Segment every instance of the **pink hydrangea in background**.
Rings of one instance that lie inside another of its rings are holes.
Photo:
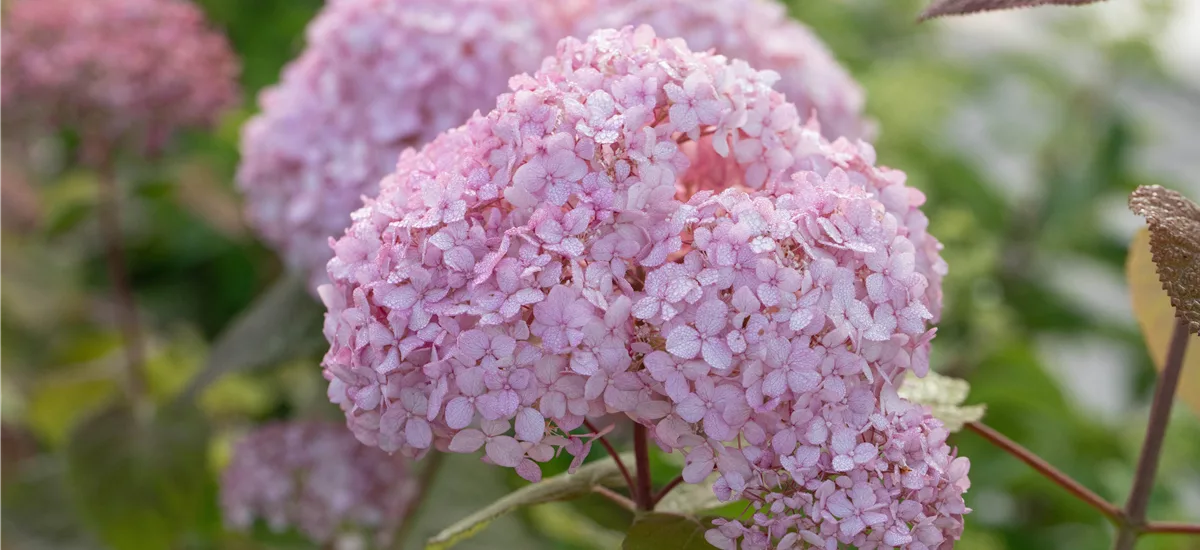
[[[712,51],[730,58],[743,59],[757,69],[775,71],[781,76],[774,88],[783,93],[805,120],[815,111],[819,120],[822,133],[831,140],[841,137],[870,139],[874,126],[864,118],[863,109],[865,100],[863,91],[809,28],[789,17],[784,6],[775,0],[586,0],[586,9],[578,9],[573,32],[574,36],[583,36],[596,29],[648,24],[661,36],[683,37],[692,51]]]
[[[324,266],[330,257],[327,238],[341,233],[349,223],[349,214],[361,205],[361,196],[376,194],[379,180],[394,168],[400,152],[406,147],[423,145],[443,130],[462,123],[475,109],[489,109],[511,75],[534,69],[559,36],[547,36],[551,26],[539,22],[538,3],[525,0],[331,0],[308,27],[306,50],[284,70],[281,82],[260,95],[261,113],[244,126],[238,183],[246,195],[248,217],[267,242],[276,248],[294,268],[313,273],[314,282],[324,281]]]
[[[692,53],[682,40],[664,40],[646,27],[598,31],[584,41],[566,38],[535,75],[514,77],[494,110],[438,137],[421,151],[408,150],[335,247],[321,295],[328,309],[324,331],[332,346],[324,361],[330,399],[344,408],[350,429],[363,443],[414,457],[438,449],[466,453],[483,450],[486,460],[538,481],[541,464],[564,450],[580,462],[597,434],[577,433],[585,418],[620,413],[646,426],[663,450],[684,452],[688,483],[719,473],[715,491],[724,500],[747,498],[758,507],[752,521],[725,523],[708,534],[714,544],[747,548],[790,547],[800,539],[823,548],[846,544],[940,548],[961,533],[968,463],[945,444],[946,432],[925,410],[895,397],[895,385],[907,370],[925,374],[944,265],[919,207],[925,199],[898,171],[874,167],[874,151],[864,142],[827,142],[773,86],[779,75],[708,53]]]
[[[372,536],[375,543],[386,548],[417,492],[417,483],[411,478],[406,459],[362,445],[340,425],[321,422],[292,422],[267,425],[250,434],[238,443],[221,479],[221,502],[226,522],[234,529],[248,529],[257,520],[263,520],[273,531],[295,529],[319,543],[327,543],[347,529]]]
[[[324,267],[331,255],[324,238],[341,234],[364,196],[376,195],[379,180],[395,167],[395,160],[405,147],[420,147],[446,129],[461,124],[475,109],[489,109],[512,75],[536,69],[542,57],[553,53],[554,42],[568,34],[584,35],[597,28],[649,22],[663,34],[683,36],[697,50],[713,49],[783,74],[780,86],[804,118],[817,111],[826,136],[863,136],[862,92],[809,30],[787,18],[781,7],[767,1],[722,0],[715,2],[596,0],[531,1],[523,0],[340,0],[331,2],[310,26],[306,51],[284,71],[282,82],[261,95],[262,113],[244,127],[239,185],[246,195],[248,216],[261,235],[295,268],[312,273],[314,286],[325,280]]]
[[[33,125],[42,128],[70,127],[79,132],[93,146],[121,141],[135,147],[154,149],[179,128],[211,125],[224,110],[236,102],[238,64],[225,38],[207,26],[203,14],[194,3],[183,0],[16,0],[6,5],[1,53],[2,76],[0,90],[6,123]]]

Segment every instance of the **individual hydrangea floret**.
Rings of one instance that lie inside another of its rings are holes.
[[[756,69],[776,71],[780,76],[774,87],[795,105],[802,119],[816,113],[823,134],[831,140],[840,137],[869,139],[874,132],[873,125],[864,116],[865,93],[840,64],[821,40],[807,27],[788,16],[782,3],[772,0],[586,0],[587,9],[578,9],[573,34],[580,36],[599,28],[619,28],[625,25],[648,24],[661,36],[677,36],[685,39],[692,51],[712,51],[732,59],[743,59]]]
[[[406,459],[364,446],[338,424],[319,422],[272,423],[250,434],[237,444],[231,461],[221,477],[221,503],[226,524],[237,529],[248,529],[257,520],[263,520],[272,531],[295,529],[319,543],[327,543],[350,530],[359,535],[368,536],[381,547],[387,547],[417,492],[417,483],[411,478]]]
[[[6,124],[28,125],[41,131],[68,128],[78,131],[89,148],[108,148],[115,142],[152,151],[179,128],[211,125],[224,110],[236,102],[238,64],[225,38],[208,27],[203,14],[194,3],[183,0],[16,0],[6,5],[0,57],[3,75],[0,87]]]
[[[361,205],[361,196],[376,194],[379,180],[394,168],[400,152],[406,147],[423,145],[439,133],[466,120],[477,109],[489,109],[511,75],[535,69],[558,37],[545,36],[550,30],[534,11],[539,3],[522,0],[337,0],[329,2],[308,27],[306,50],[286,68],[279,84],[262,92],[259,102],[262,112],[245,125],[242,138],[242,160],[237,179],[247,198],[248,217],[259,232],[294,268],[314,273],[314,282],[324,281],[324,265],[331,255],[326,240],[343,232],[349,221],[349,214]]]
[[[587,40],[565,39],[536,74],[515,76],[494,110],[438,137],[421,151],[408,150],[338,241],[320,294],[328,309],[324,331],[332,346],[324,361],[330,399],[344,409],[350,429],[364,443],[415,457],[431,450],[474,453],[536,482],[540,464],[565,451],[580,461],[597,435],[577,431],[586,418],[621,413],[646,426],[662,449],[685,453],[684,479],[695,484],[718,472],[717,493],[721,499],[749,498],[762,508],[751,524],[729,523],[712,532],[717,544],[785,548],[800,535],[827,546],[893,535],[936,547],[930,527],[946,542],[961,532],[966,466],[945,443],[945,431],[925,411],[893,396],[905,372],[926,373],[944,266],[920,208],[924,196],[905,185],[903,173],[875,167],[873,150],[863,142],[827,142],[772,85],[779,76],[716,54],[691,52],[681,39],[661,39],[646,26],[594,32]]]

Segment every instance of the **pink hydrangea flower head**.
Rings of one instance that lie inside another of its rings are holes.
[[[865,118],[863,110],[865,100],[863,91],[810,29],[788,16],[784,5],[774,0],[710,0],[701,2],[690,0],[587,0],[585,8],[577,8],[574,29],[575,35],[584,35],[599,28],[618,28],[625,25],[649,24],[661,36],[677,36],[685,39],[692,51],[712,51],[732,59],[741,59],[758,69],[775,71],[780,77],[774,88],[783,93],[805,119],[815,112],[823,134],[832,140],[840,137],[869,139],[874,132],[872,123]]]
[[[522,0],[337,0],[329,2],[308,27],[306,49],[284,72],[280,83],[260,94],[261,113],[244,126],[238,183],[246,196],[249,219],[266,240],[294,267],[313,274],[314,282],[324,281],[324,265],[331,255],[326,240],[343,232],[352,211],[361,205],[361,197],[375,195],[381,178],[395,168],[396,158],[405,147],[420,146],[448,128],[462,123],[474,110],[490,108],[512,74],[534,69],[553,45],[533,3]]]
[[[362,445],[340,425],[320,422],[273,423],[254,431],[238,443],[221,479],[221,504],[225,521],[232,528],[247,529],[257,520],[262,520],[273,530],[295,529],[319,543],[328,543],[348,529],[367,536],[382,547],[386,547],[417,491],[417,483],[410,476],[406,459]]]
[[[926,233],[920,193],[905,186],[902,173],[875,167],[873,150],[863,142],[826,141],[772,85],[777,76],[712,53],[691,52],[682,40],[658,38],[649,26],[597,31],[585,40],[565,38],[536,74],[515,76],[493,110],[441,135],[420,151],[407,150],[334,248],[321,298],[328,308],[324,331],[332,346],[323,361],[331,400],[343,407],[351,431],[366,444],[417,457],[431,449],[468,453],[482,450],[488,460],[537,481],[541,464],[563,451],[579,457],[597,435],[575,432],[585,418],[621,413],[647,426],[662,449],[684,453],[688,483],[720,473],[717,491],[722,498],[793,499],[779,506],[795,511],[821,491],[814,529],[830,544],[882,532],[880,525],[910,534],[925,521],[946,541],[960,530],[966,461],[957,462],[938,423],[894,395],[894,386],[906,371],[925,372],[940,293],[938,243]],[[801,525],[788,523],[769,533],[724,526],[716,531],[783,547]],[[878,521],[879,506],[898,505],[911,500],[919,511]],[[849,514],[869,527],[839,535],[826,532]],[[842,486],[848,505],[833,495]]]
[[[186,0],[16,0],[6,7],[1,53],[3,78],[0,92],[6,119],[45,130],[67,127],[78,131],[91,146],[121,142],[130,146],[153,150],[179,128],[210,125],[237,100],[237,62],[224,36],[209,28],[199,7]]]

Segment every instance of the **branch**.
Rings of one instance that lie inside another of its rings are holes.
[[[1144,534],[1181,534],[1200,535],[1200,524],[1191,524],[1172,522],[1155,522],[1151,521],[1140,531]]]
[[[1124,510],[1127,521],[1119,530],[1113,550],[1133,550],[1139,532],[1146,524],[1145,514],[1154,482],[1171,409],[1178,384],[1189,335],[1188,324],[1177,318],[1165,365],[1156,387],[1151,405],[1150,416],[1130,495]]]
[[[97,159],[99,195],[99,206],[98,213],[105,250],[106,261],[110,283],[116,299],[116,319],[124,340],[123,345],[126,357],[126,389],[132,402],[137,403],[145,392],[146,384],[142,370],[144,351],[133,292],[126,269],[120,222],[119,196],[112,159],[104,155],[103,160]]]
[[[624,464],[620,456],[606,439],[606,436],[602,436],[597,439],[613,459],[625,480],[630,491],[636,498],[637,490],[636,485],[633,478]],[[600,433],[592,423],[585,419],[583,424],[593,433]]]
[[[653,495],[651,481],[647,432],[645,426],[635,421],[634,426],[634,442],[636,462],[636,480],[639,487],[633,492],[639,510],[653,510]]]
[[[1080,483],[1051,465],[1028,449],[1013,441],[991,428],[980,422],[969,422],[965,427],[1022,461],[1053,482],[1096,509],[1108,518],[1119,525],[1125,521],[1121,510]]]
[[[655,494],[651,502],[652,508],[657,506],[658,503],[678,485],[684,481],[682,474],[677,476]]]
[[[636,504],[628,498],[608,488],[601,485],[599,485],[593,488],[593,492],[605,497],[619,505],[625,509],[632,512],[636,512]]]

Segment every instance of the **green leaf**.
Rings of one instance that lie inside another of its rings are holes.
[[[683,514],[696,514],[723,507],[726,504],[717,499],[712,487],[718,476],[714,474],[702,483],[694,484],[683,483],[675,487],[654,507],[656,511],[668,513]]]
[[[898,389],[898,394],[904,399],[930,407],[932,415],[942,421],[950,432],[959,431],[965,423],[977,421],[983,417],[986,408],[984,404],[962,405],[968,395],[970,387],[966,381],[941,375],[931,371],[920,379],[910,372],[906,376]]]
[[[705,540],[704,533],[710,528],[699,520],[686,516],[656,512],[652,512],[639,517],[630,528],[622,545],[622,550],[711,550],[715,548]]]
[[[75,503],[84,519],[107,545],[117,550],[176,547],[181,538],[195,533],[204,521],[211,503],[211,486],[207,464],[208,425],[194,408],[161,409],[155,414],[136,413],[125,405],[114,405],[104,409],[82,423],[74,431],[66,448],[67,472]]]
[[[287,274],[256,299],[215,341],[203,368],[182,394],[184,400],[190,400],[201,393],[207,386],[225,374],[280,364],[288,360],[316,352],[326,344],[321,332],[322,318],[321,311],[308,291],[307,280],[299,274]]]
[[[554,540],[579,548],[590,548],[600,550],[614,550],[620,547],[624,534],[620,531],[609,530],[599,525],[585,514],[577,510],[567,503],[556,502],[543,504],[530,509],[529,514],[541,532]]]
[[[71,507],[70,497],[63,473],[66,467],[58,454],[45,454],[13,464],[5,461],[4,468],[3,514],[0,514],[0,529],[3,533],[3,544],[4,548],[75,550],[95,550],[99,547],[94,537],[80,522],[76,514],[63,512]]]
[[[590,493],[595,487],[622,484],[624,480],[615,462],[610,458],[586,464],[573,474],[563,474],[545,479],[538,483],[531,484],[507,495],[446,528],[426,542],[426,550],[444,550],[476,535],[487,527],[494,520],[522,507],[556,501],[573,499]],[[633,457],[622,455],[622,461],[631,462]]]

